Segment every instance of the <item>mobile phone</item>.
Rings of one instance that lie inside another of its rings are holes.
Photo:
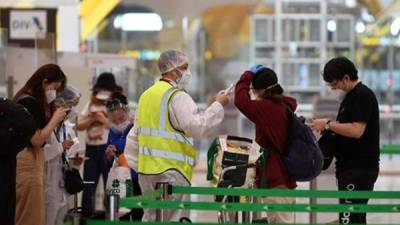
[[[66,108],[66,112],[65,110],[66,114],[69,114],[71,112],[71,108]]]
[[[304,118],[304,123],[309,126],[312,124],[313,120],[312,118],[306,117],[308,118]]]
[[[229,94],[233,93],[235,87],[235,83],[232,83],[225,91]]]

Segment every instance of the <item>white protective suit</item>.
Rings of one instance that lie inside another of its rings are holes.
[[[180,91],[172,96],[168,107],[171,124],[176,128],[183,131],[187,134],[195,138],[210,136],[222,122],[224,117],[224,108],[219,102],[215,102],[208,107],[204,112],[199,113],[197,105],[187,92]],[[139,174],[139,183],[143,194],[155,190],[155,184],[159,182],[167,182],[173,185],[180,186],[190,186],[186,178],[180,173],[173,170],[169,170],[162,174],[158,175],[145,175]],[[134,127],[127,136],[126,146],[124,151],[129,166],[137,171],[138,149],[138,130],[137,132],[136,122]],[[182,217],[189,217],[189,210],[167,210],[166,217],[166,221],[177,221]],[[155,210],[144,209],[143,221],[155,221]],[[190,195],[174,195],[173,198],[179,201],[186,201],[190,200]],[[177,86],[174,82],[173,86]]]
[[[67,213],[68,209],[68,202],[69,194],[65,191],[64,187],[63,174],[62,170],[63,164],[62,158],[63,148],[62,143],[66,138],[71,139],[75,142],[71,149],[77,148],[79,144],[72,134],[73,130],[69,126],[65,126],[65,129],[59,129],[58,135],[56,137],[56,131],[51,134],[44,147],[45,163],[46,183],[45,187],[46,201],[46,225],[55,225],[62,224],[63,220]]]

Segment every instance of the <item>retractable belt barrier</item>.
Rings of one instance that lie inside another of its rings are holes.
[[[400,199],[400,191],[334,191],[318,190],[314,191],[306,190],[298,190],[276,189],[255,189],[233,188],[225,188],[203,187],[186,187],[172,186],[172,194],[187,194],[210,195],[218,195],[241,196],[266,197],[287,197],[310,198],[310,197],[317,198],[340,198],[363,199],[367,198],[374,199]],[[128,198],[125,200],[133,199],[135,198]]]
[[[166,191],[157,191],[146,193],[146,197],[134,197],[121,199],[120,203],[120,207],[135,208],[167,209],[172,210],[176,209],[218,211],[256,211],[260,212],[264,211],[281,212],[327,212],[331,213],[348,212],[359,213],[363,212],[384,213],[400,213],[400,203],[396,204],[371,204],[367,205],[353,204],[276,204],[250,203],[232,203],[210,202],[185,202],[165,200],[156,200]],[[302,198],[344,198],[361,199],[365,198],[374,199],[383,199],[400,200],[400,191],[319,191],[297,190],[267,189],[237,189],[204,187],[179,187],[167,186],[169,194],[187,194],[210,195],[245,196],[262,197],[273,197],[284,196]],[[123,222],[95,221],[89,221],[87,225],[104,225],[109,224],[124,225],[129,223]],[[134,223],[130,222],[129,224],[148,224],[150,225],[173,224],[177,223],[170,222]],[[211,225],[214,223],[195,223],[199,225]]]
[[[380,148],[380,153],[383,154],[400,154],[400,145],[383,145],[381,149]]]
[[[126,221],[116,222],[102,221],[98,221],[90,220],[92,221],[88,221],[87,225],[172,225],[183,224],[180,222],[134,222]],[[191,223],[194,225],[219,225],[216,223]],[[265,225],[265,223],[241,223],[241,225]],[[298,225],[325,225],[327,224],[323,224],[299,223],[295,223]],[[268,224],[271,225],[288,225],[286,224]],[[368,224],[371,225],[384,225],[382,224]],[[364,224],[351,224],[354,225],[366,225]],[[233,223],[228,223],[231,225],[236,225]],[[334,224],[328,224],[331,225],[336,225]]]
[[[371,204],[367,205],[347,204],[342,205],[338,204],[287,204],[239,203],[202,202],[186,202],[163,200],[161,201],[157,200],[134,197],[130,198],[121,199],[120,206],[129,208],[176,209],[198,210],[239,211],[250,211],[299,212],[356,212],[395,213],[400,212],[400,204]],[[400,199],[400,192],[396,191],[320,191],[268,189],[235,189],[223,188],[201,187],[172,187],[172,194],[187,194],[210,195],[244,196],[263,197],[277,197],[281,196],[303,198],[340,198],[363,199],[367,198],[372,199]],[[158,193],[153,193],[154,198]]]
[[[309,204],[270,204],[254,203],[250,204],[242,203],[229,203],[207,202],[190,202],[168,201],[141,201],[137,202],[122,204],[126,207],[131,208],[149,208],[156,209],[160,208],[173,210],[174,209],[197,210],[220,211],[255,211],[262,212],[266,211],[277,212],[350,212],[359,213],[363,212],[386,213],[396,213],[400,212],[400,204],[395,205],[393,204],[365,205],[360,205],[354,204],[350,205],[328,204],[311,205]]]
[[[367,205],[351,204],[276,204],[250,203],[232,203],[210,202],[185,202],[165,200],[158,200],[166,190],[159,189],[152,192],[146,193],[142,196],[121,199],[119,207],[136,208],[167,209],[172,210],[177,209],[219,211],[249,211],[296,212],[328,212],[332,213],[345,212],[361,213],[362,212],[385,213],[400,213],[400,203],[396,204],[371,204]],[[202,187],[176,187],[168,185],[164,187],[168,189],[169,194],[187,194],[210,195],[245,196],[264,197],[275,197],[282,196],[302,198],[342,198],[361,199],[365,198],[374,199],[383,199],[400,200],[400,191],[326,191],[322,190],[318,191],[300,190],[264,189],[236,189],[224,188]],[[145,224],[151,225],[172,224],[177,224],[172,222],[166,223],[159,222],[145,223],[98,221],[88,221],[88,225],[106,225]],[[195,223],[199,225],[211,225],[212,223],[207,224],[203,223]]]
[[[143,208],[177,210],[177,209],[215,211],[244,211],[263,212],[267,211],[278,212],[323,212],[336,213],[343,212],[364,213],[368,212],[379,213],[400,213],[400,191],[336,191],[314,190],[293,190],[271,189],[253,189],[201,187],[191,187],[167,186],[169,194],[186,194],[209,195],[219,196],[222,195],[230,196],[263,197],[284,197],[307,198],[325,198],[338,199],[342,198],[353,199],[382,199],[399,200],[398,204],[370,204],[366,205],[354,204],[275,204],[253,203],[196,202],[185,202],[165,200],[159,200],[166,191],[161,189],[149,193],[145,193],[141,196],[126,198],[120,200],[120,207],[133,208]],[[86,222],[89,225],[130,225],[134,224],[155,225],[175,225],[179,222],[122,222],[99,221],[90,220]],[[380,151],[381,154],[400,154],[400,145],[383,145]],[[197,225],[213,225],[217,223],[193,223]],[[306,223],[310,225],[319,225],[315,224]],[[257,225],[257,223],[250,224]]]

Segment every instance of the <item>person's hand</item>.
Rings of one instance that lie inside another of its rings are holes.
[[[62,122],[65,118],[67,114],[68,108],[60,107],[58,108],[57,108],[55,112],[54,112],[52,117],[57,123]]]
[[[325,126],[328,121],[329,120],[325,118],[321,118],[319,119],[312,119],[310,125],[311,129],[319,133],[323,132],[325,130]]]
[[[90,112],[87,116],[83,117],[86,121],[87,120],[90,125],[95,122],[97,121],[97,117],[95,112]]]
[[[106,152],[105,152],[107,156],[107,158],[111,161],[115,156],[116,149],[114,145],[108,145],[106,149]]]
[[[254,74],[255,74],[260,71],[263,67],[263,65],[259,64],[255,64],[257,65],[252,65],[254,66],[250,67],[249,71],[250,71]]]
[[[96,119],[97,113],[98,112],[89,112],[87,116],[88,117],[94,119]]]
[[[106,124],[108,123],[108,119],[103,112],[96,112],[95,116],[96,120],[102,123],[102,124]]]
[[[73,165],[78,166],[79,166],[83,163],[83,159],[85,158],[79,156],[79,153],[76,153],[74,158],[73,159]]]
[[[70,148],[71,148],[71,147],[74,143],[75,142],[69,139],[65,140],[64,140],[62,144],[64,150],[66,150]]]
[[[229,93],[227,93],[224,89],[223,91],[219,91],[219,92],[216,96],[216,101],[220,103],[224,106],[228,104],[229,102]]]

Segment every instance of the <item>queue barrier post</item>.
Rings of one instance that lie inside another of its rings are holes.
[[[158,200],[162,201],[167,200],[172,193],[172,187],[169,183],[165,182],[160,182],[156,184],[156,190],[159,189],[161,189],[161,194]],[[161,222],[165,222],[165,216],[166,210],[159,208],[157,209],[156,210],[156,221]]]

